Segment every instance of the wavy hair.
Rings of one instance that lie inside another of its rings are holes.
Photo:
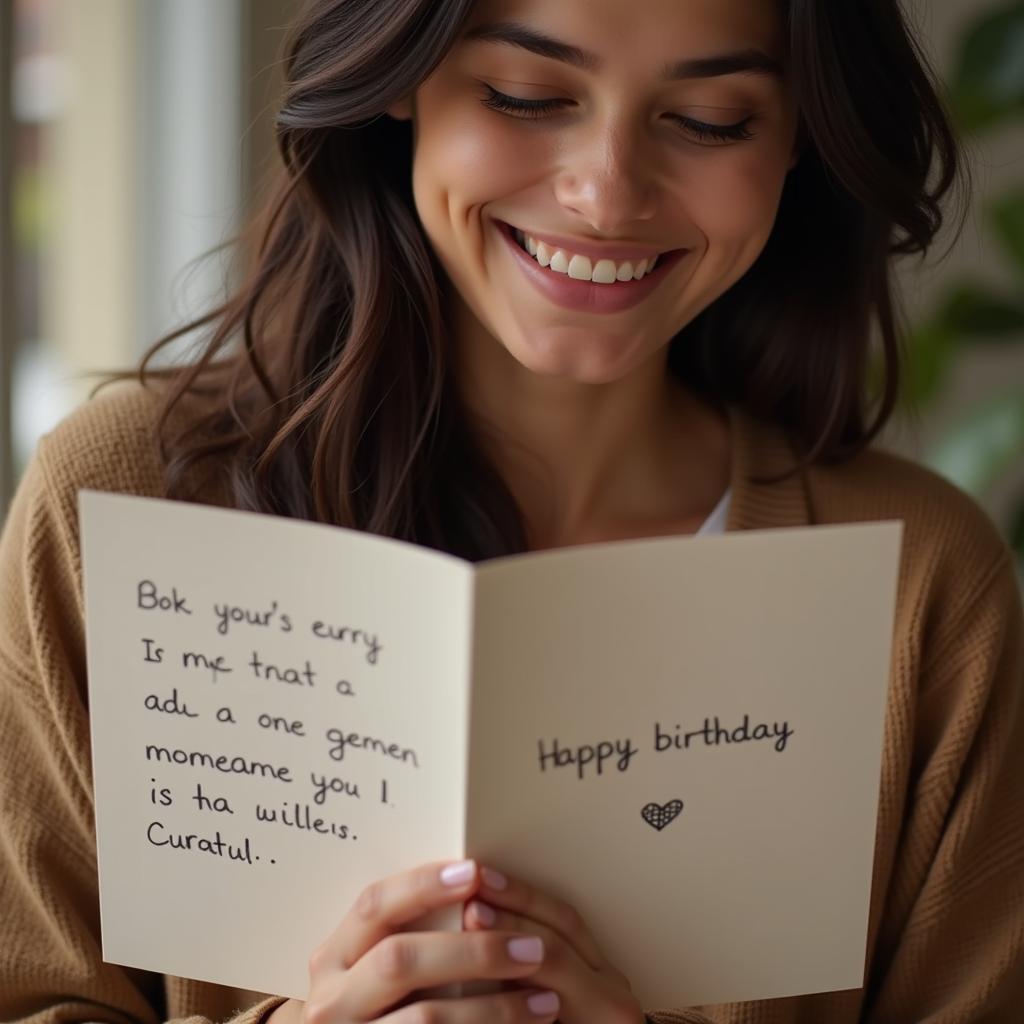
[[[411,541],[475,560],[523,550],[527,544],[520,510],[495,469],[485,458],[452,382],[446,340],[450,284],[418,221],[411,188],[412,125],[383,114],[433,72],[457,39],[474,0],[312,0],[296,18],[284,42],[285,87],[275,125],[283,166],[258,213],[231,245],[247,241],[254,255],[239,287],[222,304],[156,341],[136,369],[109,378],[162,379],[158,429],[168,497],[203,501],[193,471],[215,478],[238,508],[351,527]],[[796,442],[803,464],[846,460],[868,445],[889,419],[898,398],[904,338],[890,274],[896,254],[926,254],[943,223],[942,200],[958,181],[967,188],[967,167],[938,92],[937,79],[895,0],[786,0],[780,4],[788,38],[788,73],[799,109],[802,156],[787,176],[773,230],[760,256],[744,276],[682,329],[670,344],[669,365],[697,394],[742,404],[751,414],[785,426]],[[164,346],[197,328],[213,328],[186,365],[152,367],[149,362]],[[871,371],[876,342],[881,374]]]

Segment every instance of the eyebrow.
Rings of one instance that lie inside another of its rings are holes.
[[[587,71],[598,71],[604,62],[598,55],[543,34],[523,24],[515,22],[496,22],[481,25],[469,30],[463,37],[464,41],[501,43],[516,46],[543,57],[557,60]],[[662,69],[662,75],[665,80],[708,78],[739,73],[760,74],[784,78],[784,69],[779,61],[760,50],[750,48],[739,51],[707,57],[683,59],[665,64]]]

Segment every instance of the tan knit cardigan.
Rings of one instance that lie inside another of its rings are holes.
[[[931,1024],[1024,1022],[1024,620],[1011,554],[991,522],[972,500],[932,473],[892,454],[872,449],[839,467],[818,467],[777,485],[756,484],[750,477],[783,469],[794,457],[785,433],[732,406],[732,497],[728,531],[899,518],[905,526],[881,780],[865,980],[862,990],[692,1009],[646,1008],[657,1022],[712,1021],[722,1024]],[[101,959],[76,492],[82,487],[144,495],[161,495],[162,475],[153,436],[155,398],[137,384],[103,390],[44,438],[20,485],[0,538],[0,1020],[122,1022],[189,1018],[255,1024],[281,1000],[105,964]],[[681,935],[680,958],[699,934]]]

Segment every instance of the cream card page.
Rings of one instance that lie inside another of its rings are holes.
[[[902,523],[897,521],[626,541],[514,556],[475,565],[410,544],[334,527],[193,504],[85,491],[80,497],[103,954],[112,963],[304,999],[308,958],[369,882],[427,861],[474,856],[573,903],[647,1009],[860,987],[863,981],[869,896]],[[460,927],[456,912],[441,926]]]

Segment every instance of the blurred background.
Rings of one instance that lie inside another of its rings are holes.
[[[237,231],[276,162],[271,113],[280,80],[274,60],[296,0],[0,0],[0,520],[37,439],[88,394],[85,372],[132,365],[153,341],[225,294],[226,256],[192,262]],[[902,410],[881,441],[884,446],[928,464],[977,497],[1016,550],[1024,580],[1024,0],[909,0],[904,4],[939,75],[969,152],[976,179],[967,229],[945,259],[900,264],[899,284],[911,333],[909,374]],[[935,250],[943,253],[951,240],[948,231]]]

